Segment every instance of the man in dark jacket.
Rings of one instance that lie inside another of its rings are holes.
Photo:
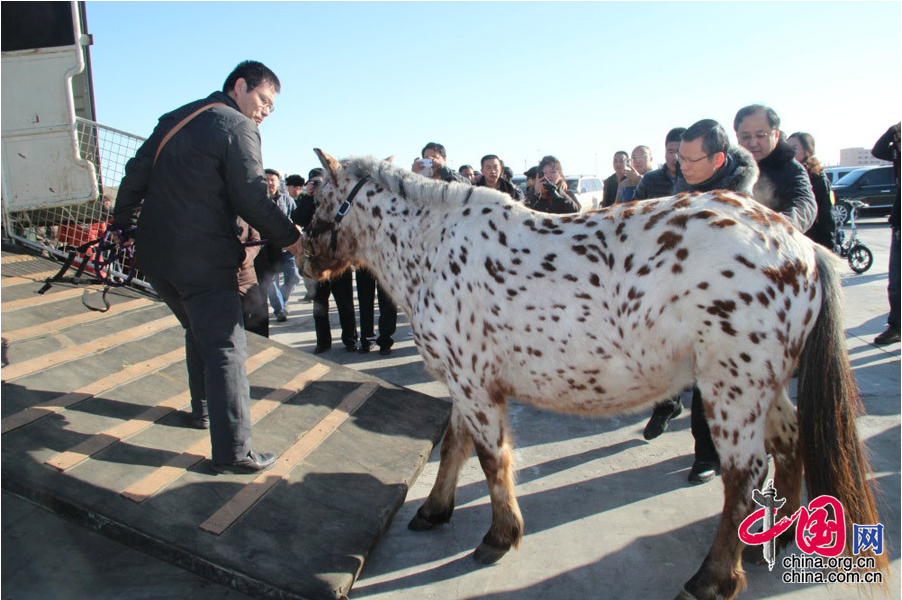
[[[504,165],[503,161],[496,155],[491,154],[483,157],[481,161],[481,168],[482,176],[474,184],[475,186],[488,187],[506,193],[515,201],[523,201],[523,194],[521,190],[504,178],[502,176]]]
[[[677,156],[680,163],[681,173],[675,184],[673,193],[688,192],[707,192],[720,189],[750,193],[758,178],[758,168],[753,157],[744,149],[730,146],[726,132],[716,120],[705,119],[694,124],[682,134]],[[688,477],[689,481],[695,484],[704,483],[711,480],[719,469],[720,463],[706,419],[700,390],[694,387],[691,408],[691,429],[695,442],[695,458]],[[680,397],[676,396],[657,405],[644,431],[644,439],[654,439],[667,428],[668,421],[682,412]]]
[[[679,165],[677,159],[682,134],[687,128],[678,127],[670,130],[665,139],[665,165],[659,169],[653,170],[644,174],[637,187],[634,198],[636,200],[664,197],[671,195],[679,172]]]
[[[280,84],[275,74],[261,63],[246,61],[238,65],[225,81],[222,90],[163,115],[152,134],[126,166],[126,173],[120,185],[114,212],[114,228],[138,224],[134,242],[137,265],[186,330],[186,353],[193,422],[198,427],[210,427],[214,471],[245,473],[266,470],[275,462],[275,455],[259,453],[252,448],[249,388],[245,366],[247,353],[237,275],[245,254],[237,236],[236,217],[240,217],[270,242],[297,254],[301,252],[300,232],[267,196],[258,126],[271,112]]]
[[[779,117],[772,108],[757,104],[744,107],[738,111],[734,119],[734,128],[739,144],[751,152],[758,164],[760,175],[752,194],[757,201],[782,214],[803,234],[815,223],[817,215],[817,205],[807,172],[794,158],[795,152],[781,137]]]
[[[629,154],[624,151],[618,151],[614,153],[613,162],[613,167],[616,172],[603,181],[603,194],[602,207],[606,207],[614,205],[617,201],[619,188],[621,181],[625,179],[625,169],[629,160]]]
[[[872,150],[872,155],[879,159],[892,161],[894,169],[896,184],[896,196],[889,219],[891,227],[891,239],[888,280],[888,294],[890,309],[887,321],[887,329],[875,338],[874,342],[878,345],[886,345],[900,342],[900,286],[900,122],[889,128],[877,142]]]

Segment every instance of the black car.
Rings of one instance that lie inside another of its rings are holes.
[[[892,165],[864,167],[851,171],[839,179],[832,187],[836,202],[834,208],[837,224],[844,224],[848,223],[851,210],[850,201],[857,200],[864,202],[865,206],[860,209],[864,212],[874,214],[889,214],[896,195],[895,180]]]

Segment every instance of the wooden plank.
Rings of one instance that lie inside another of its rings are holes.
[[[105,312],[89,311],[28,327],[2,332],[2,339],[9,342],[30,338],[61,330],[75,325],[87,323],[148,305],[153,304],[153,300],[140,298],[131,301],[113,305]]]
[[[186,390],[151,407],[134,418],[115,425],[97,434],[93,435],[67,451],[59,453],[44,462],[61,471],[66,471],[117,442],[139,433],[175,411],[190,408],[190,392]],[[281,349],[270,347],[248,358],[245,365],[249,374],[283,354]]]
[[[120,344],[147,336],[158,331],[163,330],[178,324],[178,319],[173,315],[172,315],[112,334],[87,343],[53,352],[43,356],[16,364],[9,365],[0,369],[0,377],[3,381],[7,381],[35,373],[53,366],[90,355]]]
[[[146,375],[184,358],[184,347],[130,366],[117,373],[102,378],[74,391],[55,397],[45,404],[33,406],[15,413],[4,418],[0,422],[0,433],[5,434],[13,430],[71,406],[112,388]]]
[[[79,288],[67,289],[50,294],[40,295],[36,293],[33,297],[10,301],[0,304],[0,311],[10,311],[25,308],[53,303],[84,295],[85,290],[100,291],[102,288],[98,286],[84,286]]]
[[[287,450],[279,458],[274,466],[259,475],[242,489],[215,513],[200,525],[201,529],[217,535],[221,534],[265,495],[272,487],[285,478],[294,466],[302,460],[325,439],[330,435],[361,405],[379,388],[378,383],[368,382],[358,387],[312,429],[303,435]]]
[[[5,288],[19,285],[39,282],[43,283],[47,278],[52,277],[60,270],[58,268],[50,271],[46,271],[23,275],[17,276],[7,276],[0,278],[0,288]]]
[[[28,261],[35,260],[42,257],[39,256],[23,255],[5,255],[0,257],[0,264],[8,264]]]
[[[211,451],[209,439],[207,438],[191,446],[182,454],[171,459],[167,464],[159,468],[125,490],[121,491],[122,496],[135,502],[139,503],[144,501],[179,478],[185,471],[210,455]],[[327,365],[317,364],[303,372],[282,387],[271,392],[251,407],[251,414],[253,423],[279,405],[271,401],[276,398],[287,399],[305,387],[310,383],[326,374],[330,369]],[[260,402],[268,410],[253,410]]]

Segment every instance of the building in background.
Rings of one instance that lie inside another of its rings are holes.
[[[840,150],[840,165],[847,166],[859,166],[882,165],[890,164],[892,162],[878,159],[872,156],[870,148],[848,148]]]

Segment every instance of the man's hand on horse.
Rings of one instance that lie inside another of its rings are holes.
[[[296,227],[299,233],[299,236],[296,242],[289,246],[283,249],[294,254],[292,255],[299,256],[304,252],[302,240],[303,240],[303,235],[300,227],[296,225]]]

